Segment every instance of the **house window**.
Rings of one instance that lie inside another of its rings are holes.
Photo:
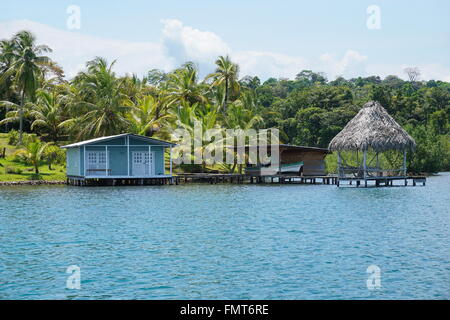
[[[98,160],[99,163],[106,163],[106,152],[99,152],[98,155],[99,159]]]

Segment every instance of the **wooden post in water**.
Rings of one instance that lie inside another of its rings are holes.
[[[367,156],[367,150],[364,150],[363,159],[363,167],[364,173],[363,171],[364,179],[365,187],[367,187],[367,166],[366,162]]]
[[[404,185],[407,186],[407,175],[406,158],[406,149],[404,149],[403,160],[403,169],[404,179],[405,177],[404,181]]]

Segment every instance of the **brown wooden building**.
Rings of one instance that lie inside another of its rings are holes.
[[[279,145],[281,165],[296,162],[303,162],[304,164],[302,168],[303,175],[325,175],[325,160],[326,155],[330,153],[328,149],[302,146],[288,145],[283,144]]]
[[[288,173],[309,176],[320,176],[326,174],[325,167],[325,156],[331,152],[325,148],[309,147],[284,144],[280,144],[278,145],[271,145],[267,146],[267,154],[271,155],[276,146],[279,151],[279,159],[278,170],[273,174],[285,173],[284,168],[289,167],[289,165],[302,163],[298,171],[291,172],[292,170]],[[258,164],[254,165],[248,165],[246,169],[246,173],[254,175],[262,175],[261,170],[259,170],[262,166]],[[246,146],[244,151],[248,152],[250,148],[257,148],[256,146],[252,147]],[[239,149],[239,147],[235,147],[235,149]]]

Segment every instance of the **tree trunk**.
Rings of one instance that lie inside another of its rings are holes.
[[[24,101],[24,97],[25,91],[23,88],[21,96],[21,106],[19,112],[19,136],[18,145],[22,145],[23,127],[23,115]]]
[[[223,112],[226,112],[228,97],[228,78],[225,78],[225,95],[224,99]]]
[[[38,174],[39,174],[39,168],[37,164],[35,164],[35,173]]]

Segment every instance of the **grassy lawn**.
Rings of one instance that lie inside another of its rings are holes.
[[[49,170],[48,165],[44,164],[39,167],[40,174],[38,175],[34,174],[34,170],[31,165],[26,164],[22,162],[14,161],[14,157],[13,154],[20,148],[8,145],[8,138],[6,133],[0,133],[0,152],[3,153],[3,148],[6,148],[6,159],[0,158],[0,181],[15,181],[38,180],[58,180],[62,181],[66,179],[65,168],[60,165],[52,165],[52,170]],[[7,173],[8,170],[16,172],[14,173]]]

